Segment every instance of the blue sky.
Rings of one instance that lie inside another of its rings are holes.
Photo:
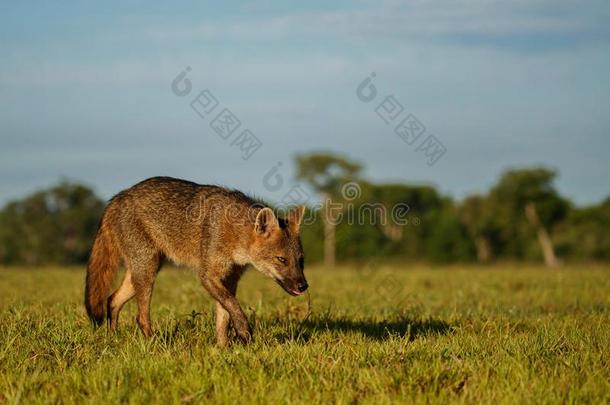
[[[277,201],[293,183],[291,161],[295,153],[316,150],[334,150],[364,163],[366,176],[376,180],[433,184],[455,198],[486,190],[506,167],[543,164],[559,171],[558,188],[579,204],[595,203],[610,194],[609,158],[610,146],[610,4],[606,1],[522,0],[510,2],[492,0],[418,1],[297,2],[139,2],[1,2],[0,13],[0,203],[65,178],[87,182],[105,198],[148,176],[169,175],[206,183],[226,184]],[[229,108],[264,144],[249,160],[243,160],[239,151],[210,128],[211,116],[201,120],[188,103],[202,89],[209,89],[224,108]],[[403,141],[374,112],[385,95],[392,95],[446,147],[447,152],[434,166],[427,166],[425,157]],[[373,103],[362,103],[356,96],[357,85],[373,71],[379,96]],[[188,65],[193,92],[184,98],[172,94],[170,82]],[[263,186],[263,176],[279,161],[286,186],[272,192]]]

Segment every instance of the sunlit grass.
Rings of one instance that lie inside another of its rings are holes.
[[[255,343],[247,347],[236,344],[224,351],[214,347],[212,303],[190,270],[163,269],[154,290],[152,314],[156,335],[151,341],[144,338],[134,325],[135,303],[130,303],[122,313],[120,331],[113,336],[104,329],[92,332],[82,306],[83,269],[0,269],[0,402],[44,403],[119,402],[292,402],[445,402],[526,403],[601,402],[610,400],[610,268],[569,268],[557,271],[518,265],[494,268],[382,266],[374,264],[329,270],[319,268],[307,269],[311,289],[308,297],[289,298],[278,286],[251,270],[242,281],[238,294],[255,329]]]

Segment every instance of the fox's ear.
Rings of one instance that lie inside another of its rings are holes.
[[[279,224],[277,218],[274,213],[270,208],[266,207],[258,212],[255,222],[255,231],[259,234],[267,236],[275,229],[279,228]]]
[[[290,210],[287,215],[287,220],[291,229],[296,233],[299,232],[303,217],[304,216],[305,206],[301,205]]]

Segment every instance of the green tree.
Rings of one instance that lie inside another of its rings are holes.
[[[88,187],[78,184],[69,183],[64,181],[52,188],[36,192],[26,198],[8,203],[0,214],[0,260],[4,263],[32,264],[51,263],[71,264],[85,262],[105,204]]]
[[[599,204],[591,206],[579,208],[573,208],[569,213],[566,219],[559,224],[553,232],[553,236],[556,241],[557,249],[560,254],[575,260],[590,260],[605,261],[610,260],[610,220],[610,196],[606,200]]]
[[[555,172],[545,168],[510,170],[504,173],[497,184],[491,189],[489,197],[491,208],[494,212],[495,226],[501,229],[501,238],[505,253],[516,258],[526,258],[532,255],[532,237],[535,233],[545,262],[550,267],[555,267],[558,263],[549,231],[565,217],[569,210],[569,203],[561,197],[554,187]]]
[[[439,214],[435,220],[434,225],[431,229],[430,234],[426,242],[427,258],[432,261],[446,262],[471,260],[473,253],[473,246],[464,225],[460,221],[456,212],[456,208],[451,205],[447,205]]]
[[[496,249],[499,231],[494,220],[495,215],[490,202],[486,196],[474,195],[464,199],[459,206],[457,214],[466,231],[467,234],[475,248],[477,260],[481,263],[489,262],[493,257]]]
[[[323,152],[313,152],[296,156],[297,175],[298,179],[305,182],[320,194],[324,203],[322,219],[324,224],[324,261],[327,266],[334,266],[336,259],[335,253],[336,245],[336,226],[337,218],[333,218],[333,202],[338,203],[343,200],[341,192],[343,186],[348,182],[358,180],[361,168],[360,164],[341,156]]]
[[[388,215],[388,219],[384,225],[377,222],[384,236],[384,252],[391,254],[398,254],[416,259],[421,258],[427,254],[425,244],[433,229],[441,211],[445,203],[443,199],[433,187],[425,185],[410,185],[399,183],[389,183],[375,184],[369,183],[365,189],[366,191],[363,195],[367,203],[374,205],[381,204]],[[407,220],[403,225],[402,220]]]

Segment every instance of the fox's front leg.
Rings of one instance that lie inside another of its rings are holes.
[[[218,346],[225,347],[229,344],[229,333],[231,317],[229,313],[218,300],[216,303],[216,337]],[[244,268],[235,266],[232,270],[230,276],[225,278],[222,283],[232,296],[236,297],[237,285],[242,274],[243,274]]]
[[[219,346],[226,346],[228,342],[228,334],[229,324],[231,321],[239,338],[244,344],[249,343],[252,339],[252,333],[246,317],[235,296],[237,286],[237,282],[241,274],[233,274],[225,280],[216,279],[210,272],[204,276],[202,275],[201,280],[203,285],[206,289],[217,302],[216,337]]]

